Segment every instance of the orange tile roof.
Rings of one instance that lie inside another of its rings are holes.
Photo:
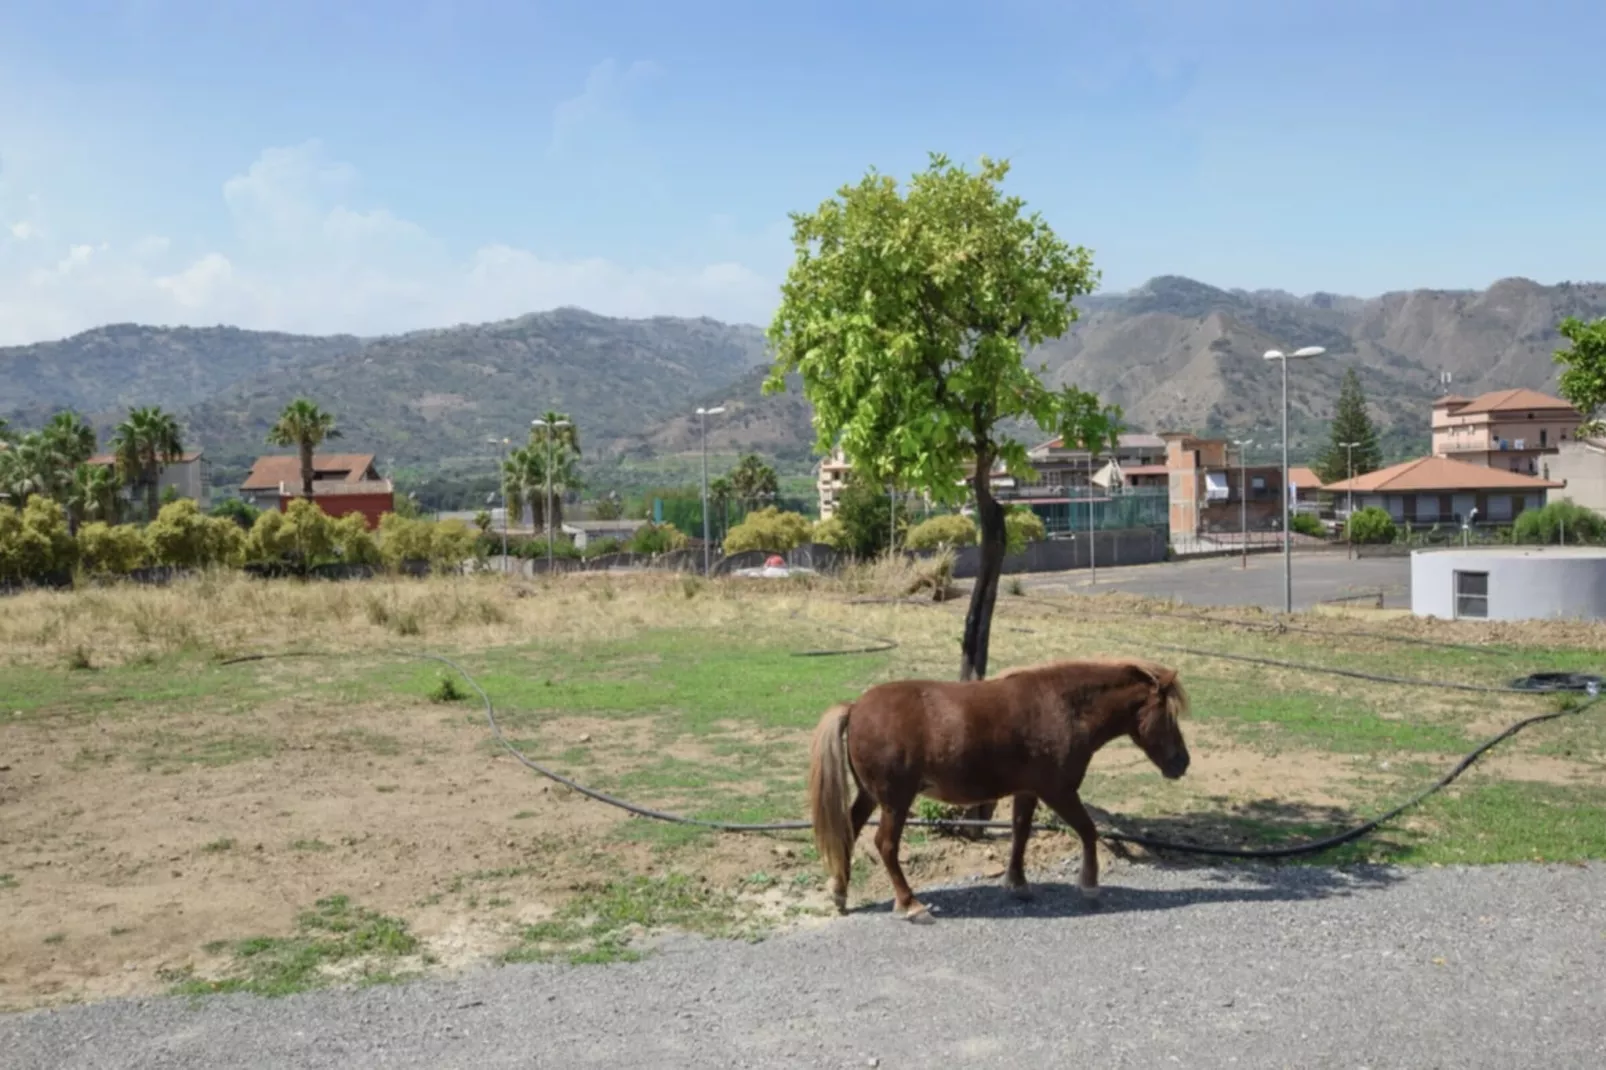
[[[301,482],[300,461],[298,455],[271,455],[258,458],[249,474],[241,485],[241,490],[267,490],[277,488],[281,483],[299,486]],[[375,455],[321,454],[314,453],[314,470],[320,477],[317,482],[328,482],[327,474],[337,473],[341,478],[332,481],[354,483],[363,481],[364,474],[374,462]]]
[[[1309,466],[1291,466],[1289,470],[1289,477],[1291,482],[1296,488],[1309,489],[1323,489],[1323,485],[1318,475]]]
[[[1463,491],[1560,489],[1565,484],[1528,475],[1431,455],[1327,485],[1324,489],[1330,491],[1384,492],[1390,493]]]
[[[1507,390],[1484,393],[1457,410],[1456,416],[1480,413],[1496,413],[1520,410],[1540,410],[1573,409],[1572,405],[1565,400],[1525,388],[1517,388]]]
[[[1473,400],[1457,394],[1451,393],[1438,398],[1433,403],[1434,408],[1454,405],[1463,405],[1468,403]]]

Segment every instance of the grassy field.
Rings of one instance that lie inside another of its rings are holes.
[[[438,664],[405,656],[426,649],[456,658],[487,690],[520,749],[590,785],[666,810],[730,820],[800,819],[807,733],[825,707],[885,678],[954,675],[964,605],[851,604],[851,598],[897,577],[802,586],[597,575],[542,582],[479,579],[332,584],[206,579],[162,590],[123,588],[7,598],[0,627],[0,1005],[11,1008],[150,991],[284,993],[335,982],[374,983],[493,961],[611,961],[644,955],[664,930],[754,938],[780,925],[824,922],[823,875],[804,835],[722,836],[628,816],[528,772],[495,746],[473,693]],[[1510,626],[1387,621],[1377,629],[1481,645],[1478,651],[1445,650],[1342,635],[1355,621],[1308,616],[1312,634],[1247,627],[1267,617],[1239,612],[1242,627],[1167,617],[1168,607],[1115,596],[1047,600],[1002,595],[993,636],[994,668],[1057,657],[1143,652],[1178,667],[1193,697],[1190,774],[1167,783],[1124,741],[1097,758],[1083,797],[1127,826],[1172,838],[1261,845],[1318,834],[1377,812],[1428,782],[1480,739],[1556,700],[1392,686],[1150,649],[1157,642],[1415,677],[1498,683],[1535,670],[1601,668],[1606,629],[1573,624]],[[1533,728],[1382,834],[1315,861],[1390,861],[1408,864],[1606,858],[1606,711]],[[915,885],[1001,873],[1005,844],[911,832],[906,863]],[[838,628],[897,640],[896,650],[859,657],[797,658],[797,650],[863,645]],[[853,899],[879,904],[890,892],[865,836]],[[1054,862],[1077,850],[1063,833],[1036,835],[1033,863]],[[221,664],[230,656],[308,650],[320,656]]]

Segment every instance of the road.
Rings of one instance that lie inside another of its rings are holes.
[[[1277,554],[1251,554],[1245,569],[1238,557],[1189,560],[1099,570],[1095,586],[1086,570],[1061,573],[1023,574],[1017,577],[1027,588],[1041,593],[1111,591],[1180,601],[1195,606],[1257,606],[1274,611],[1283,610],[1283,558]],[[1408,557],[1379,557],[1351,559],[1339,551],[1295,553],[1292,560],[1294,608],[1297,612],[1338,597],[1383,592],[1387,608],[1408,609],[1410,604],[1410,566]]]
[[[926,894],[940,920],[927,927],[894,921],[881,903],[853,916],[749,946],[682,940],[639,964],[604,967],[513,966],[409,986],[317,993],[274,1002],[228,996],[197,1005],[174,1000],[111,1002],[0,1018],[0,1060],[8,1069],[281,1067],[496,1068],[1097,1067],[1502,1068],[1599,1068],[1606,1058],[1606,866],[1524,866],[1340,872],[1312,867],[1226,870],[1120,866],[1107,870],[1105,897],[1092,907],[1065,885],[1044,884],[1037,902],[1020,907],[989,884]]]

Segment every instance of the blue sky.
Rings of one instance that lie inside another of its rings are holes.
[[[968,162],[985,153],[1014,161],[1009,185],[1070,241],[1092,248],[1106,290],[1128,289],[1157,274],[1183,274],[1217,285],[1370,294],[1420,286],[1475,289],[1512,274],[1549,282],[1606,277],[1606,78],[1592,70],[1606,26],[1601,3],[1352,0],[924,3],[547,3],[344,0],[0,0],[0,344],[57,337],[113,320],[375,333],[505,317],[570,303],[617,315],[679,314],[767,323],[789,260],[787,212],[812,207],[870,167],[905,177],[934,149]]]

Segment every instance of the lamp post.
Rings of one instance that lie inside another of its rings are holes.
[[[704,558],[704,576],[708,576],[710,572],[710,555],[711,545],[708,494],[707,443],[706,436],[706,417],[721,414],[725,411],[723,406],[709,408],[699,407],[696,411],[700,425],[702,460],[702,499]]]
[[[1337,444],[1346,450],[1347,489],[1346,518],[1345,526],[1348,556],[1353,557],[1353,541],[1350,529],[1350,520],[1353,515],[1353,448],[1361,444],[1358,442],[1346,442]]]
[[[1090,586],[1096,585],[1097,580],[1096,563],[1096,515],[1093,497],[1094,455],[1094,449],[1090,444],[1088,448],[1088,478],[1087,489],[1089,513],[1089,542]]]
[[[1251,440],[1233,440],[1239,450],[1240,470],[1240,522],[1241,568],[1247,570],[1247,485],[1246,462],[1247,448],[1255,443]]]
[[[1287,500],[1289,484],[1288,435],[1288,362],[1292,359],[1305,359],[1323,355],[1326,351],[1324,347],[1307,345],[1288,355],[1279,350],[1268,350],[1264,355],[1264,360],[1281,362],[1282,370],[1281,401],[1282,413],[1282,436],[1281,489],[1279,497],[1284,497],[1283,530],[1284,582],[1284,613],[1292,614],[1291,543],[1291,531],[1289,522],[1293,503]]]
[[[553,512],[553,483],[552,474],[556,433],[558,428],[571,426],[570,421],[566,420],[547,421],[541,418],[532,420],[532,427],[546,428],[547,462],[545,468],[545,489],[546,505],[543,525],[548,546],[547,556],[548,564],[548,574],[551,575],[554,569],[554,536],[552,520]]]

